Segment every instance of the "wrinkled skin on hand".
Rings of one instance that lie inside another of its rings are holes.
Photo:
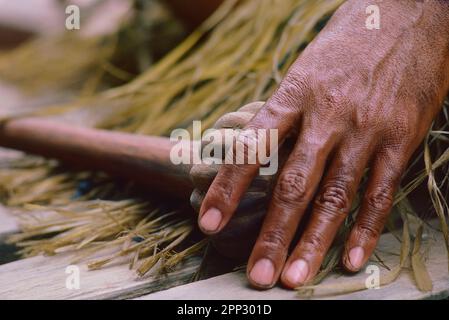
[[[228,224],[218,233],[211,235],[212,243],[216,249],[222,256],[233,259],[237,262],[243,261],[248,258],[266,214],[269,201],[273,188],[275,184],[277,175],[259,175],[254,178],[244,194],[241,198],[238,206]],[[222,148],[221,160],[224,161],[225,149],[232,147],[223,140],[225,134],[224,130],[232,129],[233,134],[233,138],[227,141],[235,143],[236,130],[242,130],[254,116],[266,104],[263,102],[252,102],[242,107],[235,112],[228,113],[219,118],[212,128],[222,133],[222,138],[211,141],[206,138],[203,142],[203,147],[211,144],[218,148]],[[209,188],[216,176],[219,170],[221,165],[203,163],[194,165],[190,171],[190,175],[195,188],[191,195],[190,201],[193,208],[199,212],[205,196]],[[280,165],[285,161],[292,147],[291,143],[284,143],[283,147],[278,152],[278,157]],[[218,155],[214,155],[213,158],[218,158]]]
[[[216,234],[211,237],[212,242],[216,250],[222,255],[228,258],[239,260],[247,259],[255,242],[266,212],[266,210],[274,179],[274,176],[257,176],[252,182],[241,199],[238,208],[236,209],[232,219],[220,233]],[[199,213],[201,205],[208,190],[219,170],[220,165],[216,164],[197,164],[192,167],[190,175],[195,188],[191,196],[190,201],[193,208]],[[223,115],[214,125],[214,129],[222,131],[226,129],[239,130],[243,129],[246,125],[264,105],[264,102],[254,102],[242,107],[237,111]],[[221,148],[226,149],[223,145],[224,141],[214,141]],[[204,142],[205,146],[211,142],[206,140]],[[223,154],[221,160],[223,160]]]
[[[365,169],[369,168],[366,192],[354,226],[347,241],[341,262],[348,271],[357,271],[367,262],[375,247],[392,206],[394,195],[410,157],[425,137],[449,89],[449,1],[419,1],[397,0],[377,1],[349,0],[338,10],[324,29],[304,51],[291,68],[275,94],[247,125],[249,129],[278,128],[280,140],[293,133],[297,140],[277,179],[266,216],[248,262],[247,273],[250,283],[257,288],[270,288],[280,279],[285,286],[292,288],[302,285],[315,276],[338,230],[349,211]],[[245,192],[258,172],[258,165],[224,165],[219,170],[202,203],[199,215],[199,225],[205,234],[216,235],[228,224]],[[366,7],[371,4],[378,4],[381,11],[381,30],[369,30],[365,27]],[[289,256],[288,249],[308,205],[312,206],[310,221]]]

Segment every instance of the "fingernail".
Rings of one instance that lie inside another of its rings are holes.
[[[256,262],[250,273],[250,276],[251,280],[260,285],[264,286],[268,286],[272,284],[274,276],[274,266],[272,262],[268,259],[264,258]]]
[[[358,246],[351,249],[349,253],[349,261],[353,268],[355,269],[359,269],[363,266],[362,265],[364,258],[364,251],[362,247]]]
[[[218,209],[214,208],[210,208],[202,217],[200,221],[200,224],[203,229],[207,231],[212,232],[217,230],[222,220],[222,215],[220,211]]]
[[[306,280],[309,273],[309,268],[308,264],[305,260],[301,259],[294,261],[290,266],[285,274],[285,279],[289,282],[294,285],[299,285],[303,284]]]

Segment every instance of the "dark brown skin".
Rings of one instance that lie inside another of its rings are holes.
[[[348,213],[365,169],[370,167],[367,190],[355,224],[347,241],[342,261],[346,269],[353,272],[360,270],[372,254],[392,206],[393,198],[411,156],[425,137],[449,89],[449,1],[436,1],[386,0],[382,1],[348,0],[335,14],[325,28],[298,58],[273,96],[247,125],[249,129],[278,128],[280,140],[293,133],[298,139],[278,178],[264,223],[248,263],[247,273],[250,283],[257,288],[270,288],[280,280],[286,287],[293,288],[303,284],[315,276],[338,230]],[[223,165],[200,206],[199,225],[205,233],[211,235],[219,233],[231,219],[242,196],[258,172],[258,165]],[[311,218],[293,252],[288,257],[288,248],[309,203],[313,206]],[[381,8],[381,30],[368,30],[365,25],[367,5],[376,4]]]

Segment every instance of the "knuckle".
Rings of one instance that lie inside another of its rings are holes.
[[[232,128],[230,129],[239,128],[243,128],[254,116],[254,114],[248,112],[244,112],[238,111],[240,112],[234,112],[228,113],[219,118],[214,125],[214,128]]]
[[[285,108],[283,108],[284,104],[274,102],[271,100],[258,114],[256,117],[258,116],[263,118],[263,123],[267,122],[266,121],[266,119],[280,119],[286,116],[286,112]],[[256,127],[258,127],[258,123],[257,122]]]
[[[318,255],[322,254],[326,251],[326,247],[323,238],[319,232],[309,232],[305,234],[301,240],[300,251],[303,253],[310,253],[315,255],[319,254]]]
[[[282,173],[278,180],[278,183],[273,195],[274,199],[283,204],[288,205],[297,206],[297,205],[305,202],[307,197],[307,180],[306,175],[299,171],[294,171],[292,170],[285,173]]]
[[[285,104],[290,107],[298,107],[298,102],[303,101],[309,92],[311,87],[309,77],[301,72],[295,71],[290,71],[285,77],[280,86],[276,91],[273,97],[275,102],[281,104]]]
[[[196,187],[203,190],[207,190],[212,183],[218,173],[219,167],[216,165],[197,164],[193,166],[190,172],[190,176],[193,183]]]
[[[416,115],[404,114],[395,114],[384,120],[387,125],[384,131],[384,140],[386,144],[392,149],[396,151],[408,146],[413,143],[416,139],[419,133],[417,128],[419,128],[418,122],[419,120]]]
[[[270,251],[281,249],[285,249],[289,246],[289,242],[286,236],[284,231],[280,229],[273,229],[262,233],[261,238],[261,243],[264,249],[268,251],[272,250]]]
[[[377,187],[366,195],[365,199],[369,210],[375,212],[384,212],[389,211],[392,206],[393,202],[393,189],[389,186],[380,186]]]
[[[355,108],[353,113],[349,117],[352,127],[358,134],[368,133],[370,136],[375,134],[380,135],[382,134],[385,126],[386,121],[389,121],[389,117],[384,119],[385,114],[379,111],[377,104],[373,102],[369,103],[361,101],[352,105],[362,106],[359,108]]]
[[[326,211],[338,213],[345,212],[350,209],[350,196],[348,187],[346,183],[338,182],[334,181],[325,185],[322,191],[316,199],[316,204],[321,208],[327,209]]]
[[[325,90],[322,96],[322,105],[323,105],[328,109],[337,110],[335,111],[342,110],[346,110],[349,103],[349,102],[347,98],[341,91],[341,90],[334,88],[330,89]]]
[[[232,186],[236,184],[234,178],[228,179],[223,179],[219,178],[221,179],[215,179],[213,183],[207,192],[207,196],[208,200],[215,201],[226,204],[229,204],[231,201],[234,189],[229,186]]]
[[[395,121],[394,121],[390,124],[388,132],[392,135],[391,136],[403,139],[413,135],[414,128],[410,125],[410,121],[407,119],[398,116]]]
[[[239,165],[248,164],[256,164],[257,153],[257,149],[258,145],[264,141],[264,136],[259,137],[257,131],[253,129],[245,129],[238,134],[236,142],[226,155],[225,162],[229,164],[235,164]],[[261,142],[258,140],[262,138]],[[241,168],[237,169],[241,171]]]
[[[318,93],[316,98],[317,102],[316,103],[319,107],[314,110],[309,110],[308,116],[318,120],[320,122],[326,124],[329,131],[327,134],[329,135],[331,131],[344,132],[348,129],[347,125],[350,124],[352,116],[356,113],[352,110],[356,110],[355,106],[358,106],[349,96],[338,87],[334,85],[329,85],[327,82],[323,81],[318,83]]]
[[[360,242],[362,242],[366,243],[375,239],[379,238],[381,233],[382,227],[379,226],[379,223],[376,223],[372,221],[365,219],[364,219],[358,223],[357,230],[357,235],[359,239]]]

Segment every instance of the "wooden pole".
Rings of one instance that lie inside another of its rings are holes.
[[[191,165],[174,165],[170,160],[170,152],[174,143],[167,138],[138,135],[79,127],[38,118],[22,118],[24,119],[11,120],[0,125],[0,146],[23,151],[46,157],[58,159],[69,165],[79,169],[100,170],[116,176],[127,178],[154,189],[150,192],[162,192],[168,195],[172,195],[178,198],[188,199],[194,187],[189,176]]]

